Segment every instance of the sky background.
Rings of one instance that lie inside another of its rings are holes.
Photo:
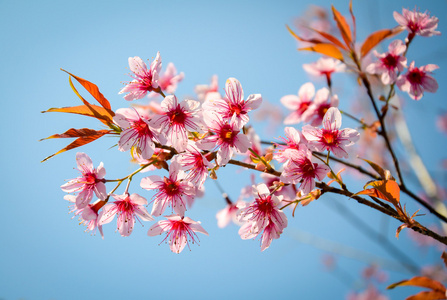
[[[227,77],[235,77],[240,81],[246,95],[261,93],[265,103],[285,115],[288,111],[278,103],[281,96],[297,93],[299,87],[310,79],[303,71],[302,64],[316,61],[317,56],[296,51],[297,44],[284,27],[309,8],[310,1],[72,1],[18,1],[0,0],[0,58],[1,62],[0,80],[3,92],[4,117],[0,153],[2,169],[0,182],[3,195],[0,199],[0,299],[147,299],[151,298],[212,299],[291,299],[344,299],[349,292],[364,289],[360,273],[375,257],[387,262],[389,280],[379,286],[382,291],[389,284],[412,276],[393,267],[396,260],[362,231],[343,217],[349,211],[377,230],[420,266],[439,262],[440,249],[417,249],[404,230],[398,241],[393,236],[398,223],[360,206],[354,201],[328,195],[304,208],[298,208],[294,218],[288,210],[289,225],[279,240],[274,240],[270,248],[261,253],[259,240],[241,240],[236,225],[218,229],[215,214],[226,205],[213,182],[207,180],[205,196],[197,201],[187,215],[201,221],[209,236],[199,235],[201,246],[193,245],[178,255],[170,252],[168,245],[160,243],[163,237],[147,237],[146,232],[153,223],[137,224],[131,236],[123,239],[115,230],[116,221],[104,226],[105,239],[85,233],[76,218],[72,218],[60,187],[67,179],[76,177],[75,151],[65,152],[44,163],[39,161],[68,144],[69,140],[37,140],[73,128],[101,128],[100,122],[81,116],[39,112],[49,108],[79,105],[79,100],[69,87],[68,78],[61,68],[96,84],[115,110],[129,105],[118,92],[128,80],[128,56],[137,56],[151,60],[159,50],[165,67],[170,61],[186,74],[176,93],[179,98],[194,97],[194,85],[209,83],[212,74],[218,74],[221,92]],[[417,38],[408,55],[420,65],[435,63],[441,67],[435,73],[440,86],[437,94],[427,94],[418,103],[403,94],[406,118],[419,152],[442,187],[447,181],[439,162],[445,158],[446,140],[435,124],[437,117],[446,111],[446,38],[447,2],[443,0],[419,1],[353,1],[353,6],[358,22],[358,36],[361,41],[372,31],[396,26],[392,13],[419,3],[421,11],[428,10],[440,19],[438,28],[444,35],[431,38]],[[120,178],[132,172],[137,166],[129,164],[129,155],[110,148],[117,142],[114,138],[103,138],[80,149],[91,157],[95,166],[103,161],[109,178]],[[250,173],[233,166],[228,166],[218,173],[220,184],[232,199],[237,199],[241,188],[250,184]],[[333,80],[340,90],[340,107],[348,109],[353,101],[357,101],[353,79],[336,73]],[[283,134],[282,126],[276,128],[263,119],[254,124],[263,140],[270,140]],[[385,293],[391,299],[401,299],[420,289],[400,288]],[[322,263],[322,257],[334,253],[337,267],[329,273]],[[140,177],[133,182],[133,191],[149,199],[153,196],[139,187]],[[348,1],[333,1],[334,5],[344,14],[348,13]],[[365,181],[348,181],[353,191],[360,189]],[[420,208],[406,197],[402,197],[411,212]],[[429,215],[419,218],[422,224],[435,224]],[[330,1],[311,1],[330,9]],[[324,87],[324,82],[316,81],[316,88]],[[413,191],[420,192],[419,185],[412,184]],[[356,125],[343,120],[346,127]],[[416,182],[411,174],[409,183]]]

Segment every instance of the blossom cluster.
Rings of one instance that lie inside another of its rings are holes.
[[[75,155],[80,176],[62,185],[61,189],[69,194],[64,198],[72,203],[72,211],[91,232],[98,229],[103,237],[103,225],[110,223],[117,217],[116,228],[121,236],[131,236],[136,222],[150,222],[163,215],[163,220],[156,221],[147,232],[148,236],[167,235],[162,241],[168,243],[172,252],[179,253],[187,246],[200,241],[197,233],[208,234],[201,224],[187,216],[196,198],[202,196],[207,178],[217,179],[218,169],[229,164],[244,166],[250,165],[256,170],[263,172],[263,183],[254,183],[242,192],[240,199],[235,202],[226,197],[227,206],[217,213],[218,227],[225,227],[232,221],[240,226],[239,234],[242,239],[260,238],[262,251],[268,248],[273,240],[279,238],[289,223],[283,208],[291,204],[306,205],[321,194],[318,184],[328,176],[332,179],[326,186],[335,180],[345,189],[340,175],[334,173],[329,159],[345,160],[352,157],[350,148],[361,138],[361,132],[376,129],[358,118],[358,128],[342,128],[342,115],[353,117],[339,109],[340,99],[332,88],[332,73],[352,70],[353,66],[344,60],[325,57],[303,67],[310,75],[324,77],[328,85],[317,90],[312,82],[303,84],[296,95],[285,95],[279,101],[291,112],[283,119],[285,137],[279,137],[280,142],[270,142],[267,150],[261,147],[260,139],[249,122],[252,112],[260,107],[263,101],[260,93],[245,96],[241,83],[232,76],[225,81],[224,95],[219,92],[217,75],[213,77],[210,85],[196,86],[196,99],[178,99],[174,93],[185,74],[178,74],[173,62],[162,72],[162,56],[158,53],[149,66],[139,57],[130,57],[128,61],[132,79],[120,92],[128,102],[148,97],[150,105],[134,105],[112,111],[104,98],[98,100],[104,109],[93,115],[109,126],[111,132],[94,132],[98,135],[112,134],[118,137],[117,144],[119,152],[129,152],[132,159],[140,168],[122,179],[108,179],[102,161],[96,169],[88,154],[79,152]],[[384,86],[397,87],[419,101],[425,92],[436,92],[438,85],[431,73],[439,67],[432,64],[416,67],[413,60],[408,66],[406,55],[409,46],[415,35],[426,36],[438,35],[436,18],[419,12],[404,9],[402,14],[395,12],[394,17],[400,29],[410,32],[405,40],[395,40],[391,42],[386,53],[373,52],[377,60],[362,67],[369,76],[378,76]],[[151,172],[160,168],[167,172],[166,176],[151,174],[141,179],[140,185],[144,193],[152,193],[151,202],[139,194],[130,192],[131,181],[137,173]],[[125,180],[128,184],[122,194],[114,193]],[[105,184],[117,184],[109,192]],[[300,130],[291,125],[304,124]],[[365,75],[359,62],[359,74]],[[233,159],[238,155],[243,157],[240,161]],[[161,102],[157,102],[157,96],[162,96]],[[150,213],[146,207],[152,203]]]

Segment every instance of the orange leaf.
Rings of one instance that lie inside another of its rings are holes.
[[[387,287],[387,289],[392,289],[398,286],[415,286],[427,288],[431,289],[434,291],[443,292],[445,297],[446,287],[438,281],[428,278],[429,277],[417,276],[410,279],[401,281],[393,284]]]
[[[42,113],[51,112],[60,112],[78,114],[86,116],[88,116],[96,118],[106,125],[113,123],[113,119],[111,119],[109,112],[102,107],[90,104],[87,105],[89,106],[85,105],[69,107],[55,108],[51,108],[45,111],[42,111]]]
[[[398,240],[399,236],[399,235],[402,229],[407,228],[408,228],[408,224],[403,224],[399,226],[396,231],[396,237]]]
[[[349,10],[352,18],[353,26],[353,40],[356,40],[356,20],[353,12],[352,5],[352,0],[350,0],[349,6]]]
[[[334,6],[332,6],[332,9],[333,15],[341,34],[343,39],[345,42],[346,46],[350,49],[351,49],[352,41],[351,31],[349,26],[344,17],[336,10]]]
[[[302,48],[297,49],[300,50],[304,50],[311,51],[323,54],[336,59],[343,61],[343,56],[340,50],[335,46],[331,44],[325,43],[320,43],[314,45],[310,47]]]
[[[366,159],[365,159],[358,157],[361,159],[366,162],[380,175],[382,179],[387,179],[386,177],[386,173],[384,169],[380,166],[373,162]]]
[[[437,300],[446,299],[446,294],[438,291],[424,291],[409,297],[405,300]]]
[[[74,141],[59,151],[45,158],[40,162],[44,162],[54,156],[69,150],[82,146],[91,142],[97,139],[110,132],[111,131],[105,130],[96,131],[91,129],[84,128],[82,129],[70,129],[62,134],[56,134],[51,136],[45,139],[56,138],[79,137]]]
[[[299,37],[287,24],[286,26],[290,34],[298,40],[298,41],[305,42],[313,43],[314,44],[323,43],[323,41],[322,40],[314,39],[306,39]]]
[[[43,140],[57,138],[66,138],[83,137],[96,135],[101,134],[103,135],[109,133],[111,132],[108,130],[101,130],[97,131],[92,129],[86,128],[76,129],[72,128],[61,134],[55,134],[46,138],[42,139]]]
[[[361,57],[363,57],[373,48],[379,43],[385,39],[395,35],[401,31],[402,30],[399,26],[399,28],[389,29],[385,29],[377,31],[368,36],[364,42],[361,48]]]
[[[343,45],[341,41],[340,41],[335,37],[332,35],[309,27],[310,30],[314,31],[322,36],[335,45],[347,51],[348,50],[345,45]]]
[[[379,191],[384,197],[378,197],[380,198],[387,201],[392,203],[396,206],[400,200],[400,189],[398,185],[395,181],[391,180],[382,180],[380,181],[374,181],[367,184],[366,186],[371,186],[375,189]]]
[[[100,103],[100,105],[113,114],[111,110],[111,106],[108,100],[101,93],[96,85],[86,80],[76,76],[65,70],[61,69],[63,71],[67,73],[71,76],[75,78],[95,99]]]

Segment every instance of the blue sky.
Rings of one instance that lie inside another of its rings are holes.
[[[58,69],[63,68],[98,85],[115,109],[129,105],[118,92],[129,78],[127,60],[130,55],[150,59],[160,50],[164,65],[173,61],[178,69],[186,74],[176,94],[181,98],[193,95],[194,85],[208,83],[213,74],[218,74],[221,89],[227,77],[236,77],[242,84],[245,94],[261,93],[264,99],[285,114],[286,110],[279,106],[279,99],[286,94],[296,94],[300,86],[310,80],[300,65],[316,60],[317,56],[297,52],[295,42],[285,28],[310,5],[310,1],[228,1],[221,2],[164,1],[0,1],[0,28],[2,67],[0,78],[3,88],[4,118],[0,154],[3,170],[0,174],[2,191],[0,217],[0,299],[121,299],[173,298],[196,299],[259,298],[343,299],[349,291],[362,287],[357,284],[360,272],[368,264],[362,259],[337,255],[338,271],[328,273],[320,262],[329,248],[350,254],[347,247],[357,249],[355,253],[369,253],[388,260],[393,260],[385,251],[337,213],[330,201],[337,201],[374,228],[385,232],[390,242],[402,249],[421,266],[439,261],[440,251],[432,249],[426,252],[414,248],[405,231],[397,241],[393,234],[398,224],[348,200],[329,196],[298,210],[294,219],[288,211],[289,225],[282,237],[261,254],[258,240],[241,240],[234,225],[224,229],[218,229],[214,214],[226,205],[213,183],[207,181],[205,197],[196,201],[188,216],[201,222],[211,236],[200,236],[200,246],[195,245],[178,255],[171,253],[160,237],[148,238],[146,232],[151,224],[137,225],[132,235],[125,239],[115,232],[114,222],[105,227],[105,239],[85,233],[83,227],[70,215],[60,187],[66,179],[75,178],[75,151],[66,152],[40,164],[42,159],[63,147],[69,141],[55,140],[37,142],[41,138],[73,128],[101,128],[99,122],[81,116],[39,113],[47,108],[79,105],[79,101],[70,88],[67,75]],[[437,94],[428,94],[419,102],[406,100],[407,121],[420,154],[442,185],[447,183],[438,162],[445,157],[446,137],[435,128],[435,118],[447,109],[445,99],[446,62],[445,57],[446,1],[423,1],[422,12],[426,9],[440,19],[439,29],[444,35],[427,39],[416,39],[410,53],[419,64],[436,63],[441,67],[435,73],[440,86]],[[364,38],[370,31],[396,26],[391,13],[404,7],[413,8],[417,1],[381,1],[374,2],[354,1],[354,8],[359,24],[358,35]],[[119,178],[135,169],[128,161],[128,154],[110,148],[117,142],[112,138],[104,138],[83,148],[97,165],[103,160],[109,178]],[[247,172],[228,166],[219,173],[220,183],[232,199],[236,199],[241,188],[251,183]],[[353,82],[341,75],[333,79],[349,95]],[[386,294],[392,299],[400,299],[417,290],[402,288]],[[390,271],[388,283],[408,278],[409,274]],[[341,13],[347,14],[348,1],[333,1]],[[281,135],[281,127],[273,133],[261,135],[264,140]],[[150,199],[151,195],[134,185],[135,191]],[[421,223],[429,224],[435,221],[429,216],[421,217]],[[349,107],[350,97],[346,96],[340,107]],[[330,6],[328,1],[312,1],[318,5]],[[353,187],[361,187],[362,183],[352,182]],[[417,208],[408,198],[410,209]],[[306,240],[307,233],[315,238]]]

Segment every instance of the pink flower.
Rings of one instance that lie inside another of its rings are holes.
[[[163,135],[159,135],[159,133],[152,128],[148,120],[144,118],[138,113],[136,109],[128,108],[122,108],[117,110],[113,120],[122,128],[122,132],[120,134],[120,139],[118,143],[118,149],[121,151],[126,151],[135,146],[137,154],[141,156],[144,159],[150,159],[155,151],[155,146],[154,141],[164,144],[166,141]]]
[[[418,35],[428,37],[442,34],[438,31],[435,31],[438,25],[438,18],[430,16],[427,12],[423,13],[415,10],[411,11],[407,9],[403,8],[402,13],[394,12],[393,15],[397,23],[402,26],[410,32],[413,36]]]
[[[198,115],[200,104],[198,101],[190,100],[185,100],[179,103],[175,95],[170,95],[165,97],[161,104],[161,107],[163,111],[162,115],[155,116],[149,123],[156,129],[161,129],[172,145],[179,153],[185,150],[188,143],[188,131],[197,132],[203,132],[201,121]]]
[[[224,119],[233,119],[239,128],[240,128],[249,122],[248,112],[259,107],[262,102],[262,98],[260,94],[255,94],[249,95],[245,101],[242,87],[239,81],[234,78],[227,79],[225,87],[226,95],[224,99],[215,98],[207,100],[203,105],[204,113],[208,113],[208,111],[217,111]]]
[[[162,73],[159,77],[158,84],[162,91],[164,91],[169,94],[173,94],[175,91],[179,82],[183,80],[184,76],[184,73],[177,74],[177,71],[173,63],[170,62],[167,66],[167,67],[164,73]]]
[[[435,70],[439,68],[437,65],[431,64],[426,65],[418,68],[414,66],[414,60],[410,65],[408,69],[407,73],[399,76],[396,82],[397,86],[403,91],[408,93],[411,98],[415,100],[419,100],[423,95],[424,91],[433,93],[437,91],[438,87],[438,83],[430,74]]]
[[[163,233],[167,233],[166,237],[164,238],[162,242],[168,239],[171,251],[175,253],[180,253],[187,244],[189,249],[189,242],[196,243],[199,241],[198,237],[195,232],[199,232],[208,235],[208,234],[200,224],[200,222],[194,221],[188,217],[181,217],[177,215],[169,215],[171,216],[166,216],[167,220],[159,221],[150,228],[147,235],[152,236],[160,235]],[[188,242],[188,235],[190,240]]]
[[[325,76],[329,83],[331,78],[331,74],[335,72],[343,72],[346,68],[344,64],[343,64],[338,60],[337,60],[330,58],[323,57],[319,59],[316,62],[308,64],[303,64],[303,68],[305,71],[311,75],[318,76]]]
[[[143,189],[152,190],[159,190],[154,196],[153,207],[151,214],[155,216],[160,216],[165,210],[167,206],[171,206],[175,213],[183,217],[186,210],[186,205],[191,203],[193,200],[195,190],[193,184],[185,180],[184,181],[185,173],[180,170],[180,165],[174,161],[169,168],[169,177],[162,178],[157,175],[153,175],[143,178],[140,185]]]
[[[92,161],[88,155],[84,153],[78,152],[76,155],[77,166],[82,175],[74,179],[73,179],[61,186],[62,191],[70,193],[75,192],[80,192],[75,197],[76,208],[80,209],[86,207],[90,202],[94,192],[98,198],[104,200],[107,196],[106,188],[103,179],[106,173],[102,161],[96,170],[94,167]]]
[[[161,68],[162,64],[159,52],[158,51],[156,57],[151,64],[149,71],[146,65],[140,57],[130,57],[128,58],[130,70],[135,74],[130,76],[135,79],[126,85],[118,94],[129,93],[123,97],[124,99],[129,101],[142,98],[149,92],[156,90],[159,86],[159,75]]]
[[[101,225],[107,224],[113,220],[115,215],[118,214],[117,221],[117,228],[122,236],[130,236],[133,230],[134,226],[135,220],[140,218],[144,221],[150,221],[154,220],[152,216],[148,213],[144,205],[147,205],[147,200],[139,195],[134,193],[130,195],[128,194],[118,195],[112,194],[112,197],[117,200],[112,203],[109,203],[105,205],[100,215],[98,224]]]
[[[395,40],[390,44],[388,48],[388,52],[380,54],[374,50],[375,56],[379,59],[377,62],[369,64],[366,68],[366,72],[373,74],[381,74],[381,79],[383,84],[388,85],[394,83],[397,77],[397,72],[403,71],[406,66],[407,59],[402,54],[405,52],[406,48],[405,44],[400,40]]]
[[[290,201],[295,199],[296,197],[296,193],[297,191],[295,186],[293,185],[285,185],[279,189],[274,192],[275,197],[276,196],[282,196],[282,200],[285,206],[286,203],[287,205],[286,201]],[[264,181],[267,186],[267,187],[271,188],[281,181],[279,177],[266,173],[261,173],[260,176]]]
[[[245,207],[247,203],[241,200],[240,200],[235,203],[228,203],[226,207],[218,212],[216,216],[218,222],[218,226],[219,228],[223,228],[227,226],[232,220],[235,224],[239,225],[240,223],[237,215],[240,209]]]
[[[313,84],[309,82],[301,86],[298,93],[298,96],[292,95],[287,95],[281,98],[280,100],[283,105],[293,112],[284,119],[284,124],[288,125],[289,124],[296,124],[302,122],[306,122],[309,120],[303,115],[311,104],[313,98],[315,94],[315,89]]]
[[[75,203],[71,207],[70,213],[73,212],[75,216],[80,215],[79,219],[80,221],[80,225],[84,225],[88,228],[86,230],[96,233],[96,229],[97,227],[102,237],[104,240],[104,233],[103,235],[102,225],[98,224],[98,209],[106,202],[102,200],[98,200],[93,204],[89,204],[83,208],[77,208],[76,203],[75,205],[76,197],[73,195],[64,195],[64,199],[73,203]]]
[[[315,177],[320,181],[324,179],[326,175],[330,170],[326,165],[315,163],[311,161],[312,155],[310,151],[306,149],[302,148],[292,159],[288,161],[284,167],[284,170],[280,176],[280,180],[285,183],[297,184],[297,183],[301,182],[300,188],[303,194],[306,195],[312,191],[315,187]]]
[[[208,169],[212,169],[214,166],[214,164],[210,163],[206,157],[202,155],[200,150],[196,146],[194,142],[190,141],[189,142],[185,150],[185,151],[175,156],[173,160],[180,164],[181,169],[185,171],[189,171],[185,178],[185,180],[189,181],[194,184],[201,186],[204,182],[208,174]]]
[[[313,148],[317,151],[322,151],[327,150],[333,152],[335,156],[347,158],[348,154],[345,148],[354,144],[359,138],[359,134],[356,130],[348,128],[339,131],[341,124],[341,115],[339,110],[334,107],[329,108],[324,117],[322,129],[317,128],[307,125],[303,127],[302,132],[309,143],[309,148]]]
[[[286,138],[280,138],[284,141],[285,145],[280,144],[276,144],[276,150],[273,158],[279,162],[283,163],[290,159],[294,153],[298,151],[300,146],[304,146],[307,142],[305,138],[301,138],[301,133],[292,127],[285,127],[284,132],[285,130]]]
[[[234,151],[241,153],[245,153],[251,145],[246,135],[240,133],[240,129],[234,119],[230,120],[230,122],[224,121],[220,115],[214,114],[207,116],[204,120],[208,126],[210,131],[215,133],[206,137],[198,141],[197,145],[200,149],[207,150],[211,150],[217,148],[219,148],[217,155],[216,161],[218,165],[222,166],[228,163],[232,156]]]
[[[326,87],[318,90],[313,101],[306,111],[303,113],[302,118],[306,120],[313,126],[319,126],[323,120],[325,114],[330,107],[337,107],[339,103],[338,95],[331,96],[329,91]]]
[[[222,98],[219,92],[218,91],[218,77],[217,75],[213,75],[211,79],[211,81],[210,85],[202,84],[204,85],[197,85],[195,88],[195,93],[197,94],[198,100],[202,102],[207,100],[208,98],[213,99],[220,99]]]
[[[271,194],[270,191],[266,185],[262,183],[257,186],[253,186],[253,193],[257,196],[253,202],[249,206],[242,209],[239,216],[241,221],[246,223],[240,228],[239,233],[242,239],[247,239],[254,238],[263,231],[264,231],[261,238],[261,251],[263,251],[269,247],[272,239],[277,239],[283,231],[283,229],[287,227],[287,218],[283,211],[279,210],[278,205],[280,203],[281,199]]]

